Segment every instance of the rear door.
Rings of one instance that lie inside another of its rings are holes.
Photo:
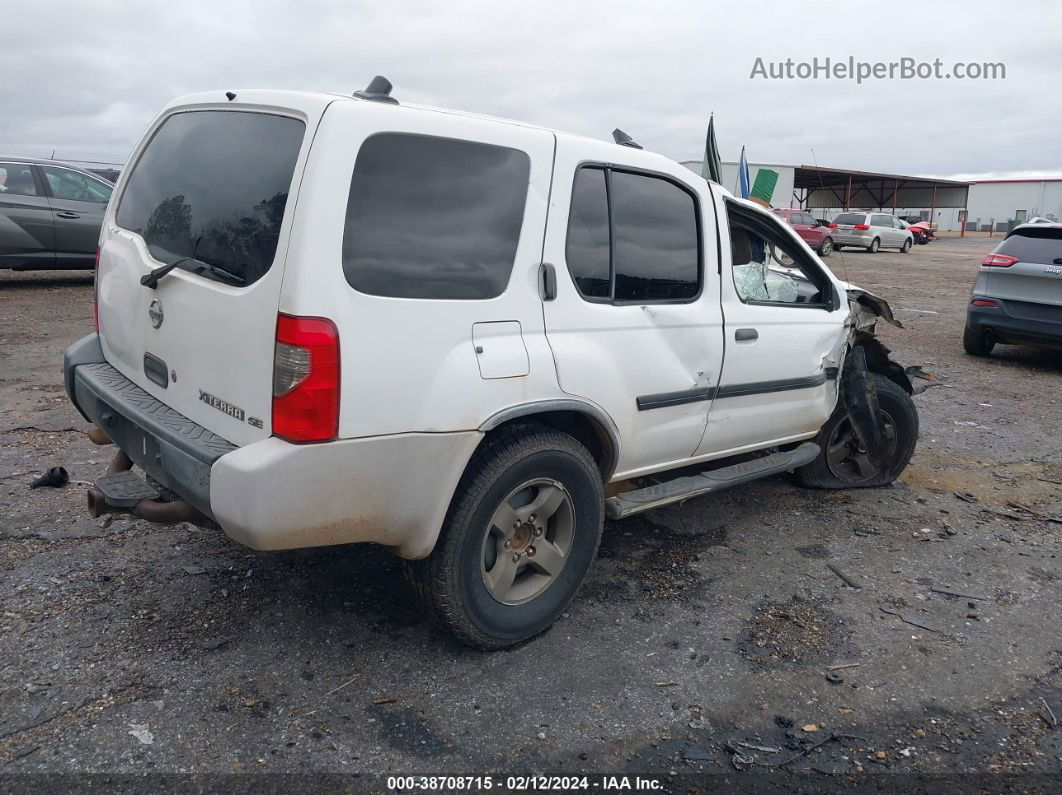
[[[54,266],[54,229],[50,205],[30,164],[17,162],[0,162],[0,267],[36,267],[47,268]]]
[[[276,92],[243,92],[231,103],[221,93],[167,111],[145,137],[119,184],[119,194],[108,213],[98,278],[100,334],[106,358],[127,377],[173,409],[239,446],[269,436],[275,332],[289,227],[304,162],[319,119],[332,98]],[[143,276],[166,264],[178,265],[152,289],[140,283]]]
[[[55,242],[57,263],[61,265],[92,265],[107,205],[114,187],[103,181],[62,166],[43,165],[39,167],[48,196],[55,227]]]
[[[703,433],[723,355],[714,208],[707,182],[686,180],[687,170],[656,157],[604,143],[574,142],[559,135],[544,259],[557,270],[556,297],[544,302],[546,331],[562,391],[602,407],[615,420],[623,441],[617,475],[621,477],[651,471],[691,456]]]
[[[1062,227],[1054,225],[1042,225],[1015,229],[1000,245],[994,253],[1016,258],[1016,262],[1006,267],[981,266],[988,281],[987,295],[1007,301],[1012,312],[1020,313],[1021,307],[1011,302],[1023,302],[1062,307]],[[1038,314],[1034,314],[1032,319],[1042,319]]]

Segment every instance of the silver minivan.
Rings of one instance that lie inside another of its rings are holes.
[[[1030,223],[1015,227],[982,262],[971,295],[963,338],[966,353],[982,356],[989,354],[997,342],[1030,344],[1054,347],[1062,346],[1062,223]]]
[[[883,248],[897,248],[902,253],[907,253],[913,245],[913,235],[900,219],[890,214],[884,213],[856,212],[842,212],[836,216],[830,226],[834,242],[834,248],[838,250],[845,246],[857,246],[865,249],[872,254]]]

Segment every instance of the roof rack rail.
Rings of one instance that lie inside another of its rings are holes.
[[[353,92],[353,96],[362,99],[393,104],[400,104],[394,97],[390,96],[393,86],[389,80],[382,76],[377,75],[373,78],[365,89]]]
[[[644,148],[639,144],[629,135],[618,128],[615,128],[612,134],[614,140],[616,144],[642,150]]]

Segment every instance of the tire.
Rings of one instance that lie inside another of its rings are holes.
[[[880,248],[880,238],[874,238],[871,243],[867,248],[867,252],[872,253],[877,253]]]
[[[834,244],[834,248],[833,246],[834,251],[841,251],[843,247],[842,246],[841,244]]]
[[[406,574],[416,596],[431,617],[464,644],[494,651],[521,643],[546,630],[565,611],[584,580],[597,551],[602,531],[604,494],[601,475],[591,454],[573,437],[547,427],[533,424],[511,426],[487,438],[473,457],[459,483],[434,550],[426,559],[406,562]],[[545,522],[527,510],[540,501],[549,502],[561,500]],[[520,561],[510,566],[510,549]],[[515,576],[506,579],[503,574],[514,570]],[[506,528],[497,527],[505,516]],[[524,523],[507,525],[514,518]]]
[[[907,254],[910,250],[912,246],[912,238],[907,238],[903,245],[900,249],[900,253]]]
[[[828,257],[834,248],[832,238],[826,237],[819,246],[818,253],[822,258]]]
[[[963,338],[963,346],[967,354],[982,357],[990,355],[996,343],[995,339],[985,332],[977,332],[968,325],[964,327]]]
[[[886,437],[890,440],[892,460],[887,470],[876,470],[864,456],[860,457],[851,447],[851,441],[831,455],[831,445],[837,445],[847,436],[854,438],[843,402],[840,399],[831,417],[821,429],[815,440],[822,450],[815,460],[796,471],[797,482],[804,487],[830,489],[879,487],[891,484],[904,470],[915,450],[919,431],[919,418],[911,396],[894,382],[879,373],[870,373],[875,383],[879,402],[886,428]],[[857,464],[861,457],[866,464]]]

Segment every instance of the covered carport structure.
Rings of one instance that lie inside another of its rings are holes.
[[[899,211],[928,210],[928,219],[935,224],[940,220],[940,211],[946,209],[954,211],[960,228],[965,218],[970,184],[962,181],[801,165],[794,169],[793,202],[801,208],[809,210],[847,210],[852,209],[879,210],[895,213]]]

